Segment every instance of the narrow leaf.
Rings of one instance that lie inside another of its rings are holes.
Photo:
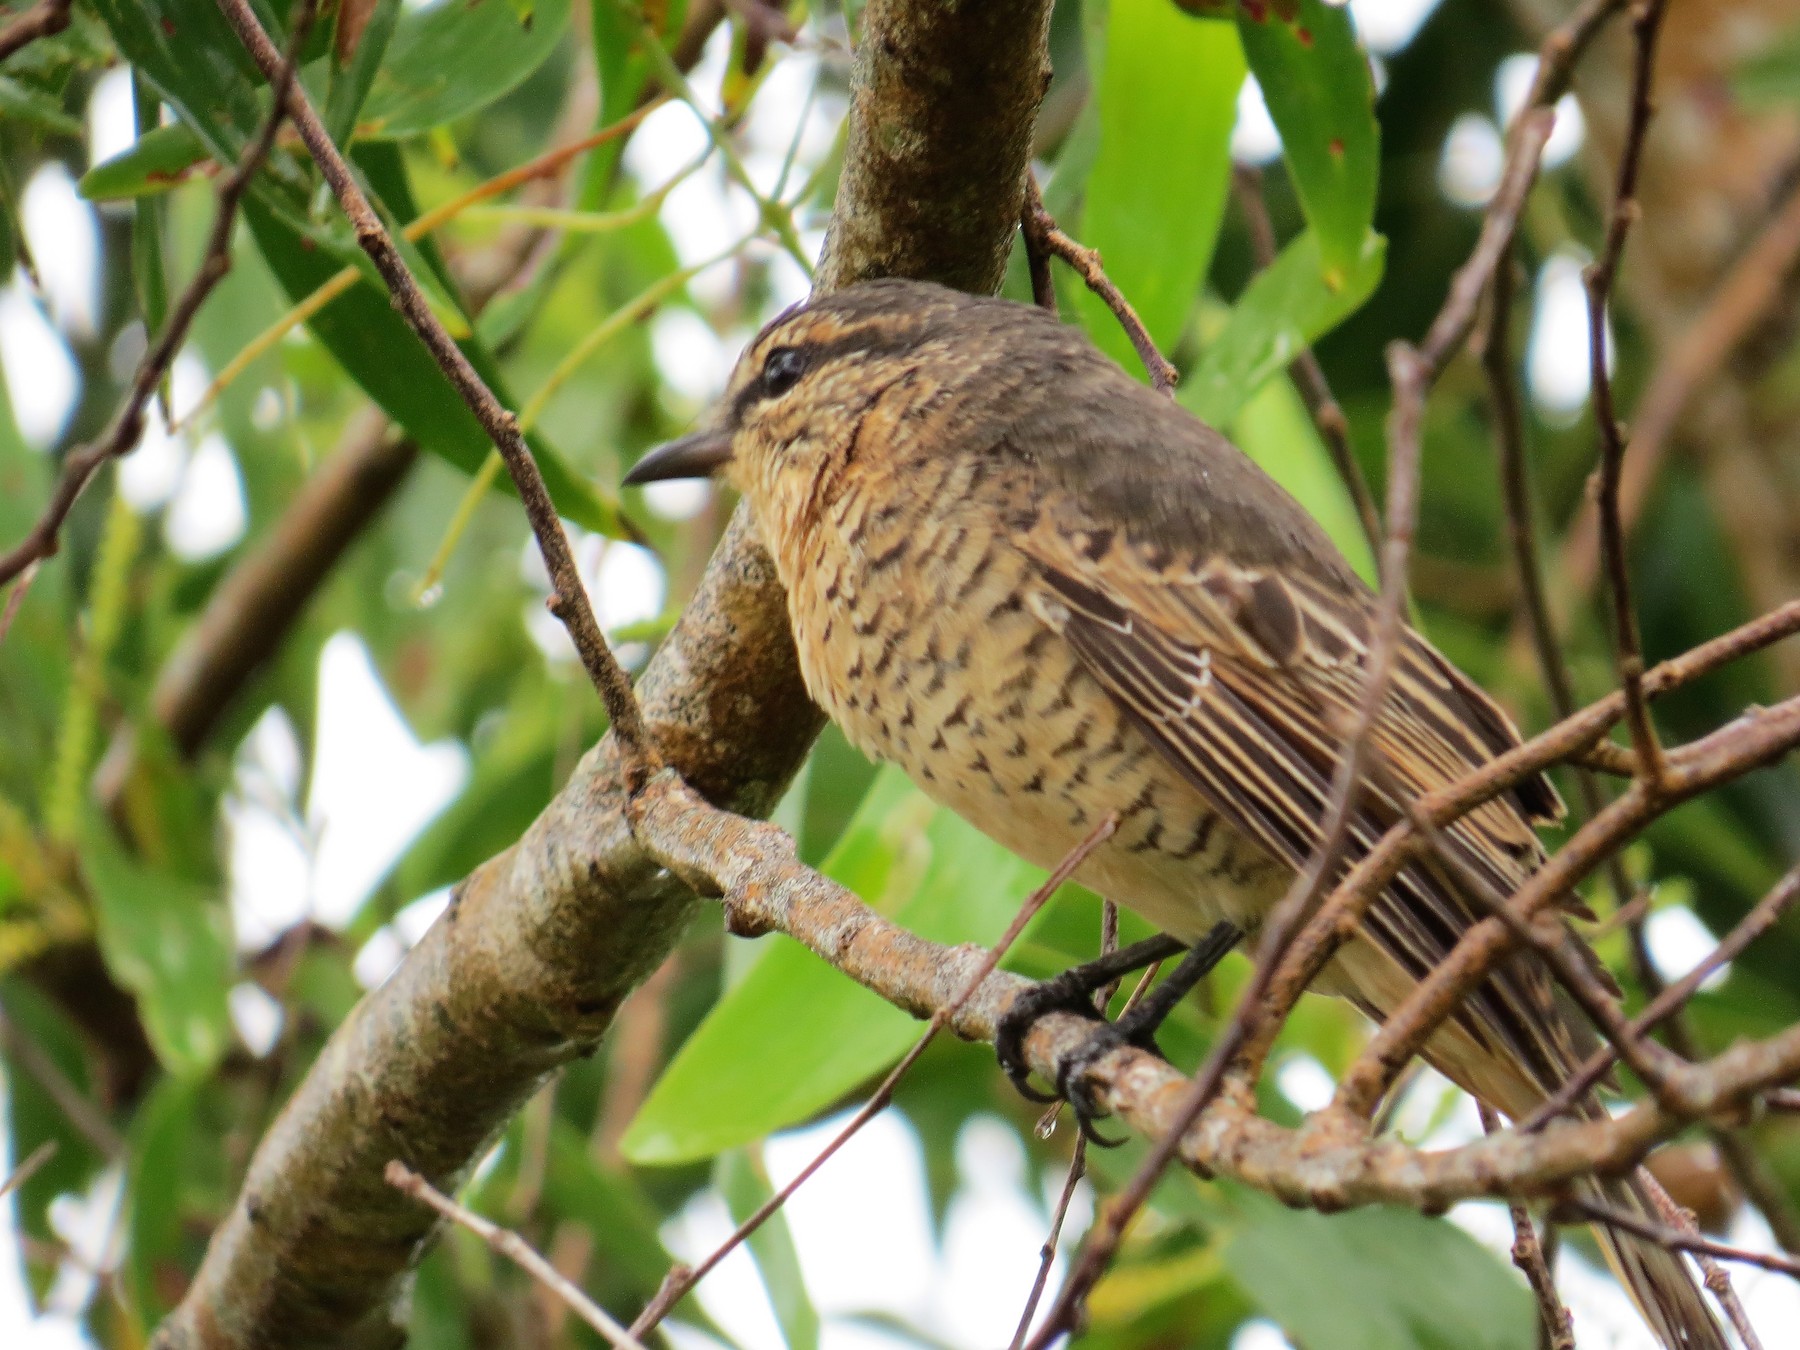
[[[1245,51],[1283,143],[1284,154],[1306,217],[1318,239],[1319,257],[1329,285],[1344,284],[1363,256],[1364,242],[1373,225],[1379,167],[1379,129],[1374,112],[1375,93],[1368,60],[1358,44],[1348,10],[1316,0],[1257,0],[1239,5],[1238,26]]]
[[[1078,234],[1084,244],[1100,250],[1109,275],[1136,309],[1153,339],[1166,352],[1180,335],[1208,269],[1223,216],[1231,166],[1229,146],[1245,64],[1236,30],[1230,24],[1190,18],[1164,0],[1113,0],[1095,90],[1099,122],[1099,148],[1087,180],[1086,203]],[[1103,348],[1135,372],[1140,366],[1116,319],[1096,297],[1083,293],[1079,313],[1085,327]]]

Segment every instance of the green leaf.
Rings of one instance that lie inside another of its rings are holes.
[[[39,130],[63,136],[80,137],[83,132],[81,121],[66,112],[60,99],[41,89],[0,74],[0,118],[32,126]]]
[[[169,303],[165,258],[165,233],[162,203],[152,200],[139,200],[134,207],[131,246],[133,283],[146,329],[151,334],[161,334],[168,313]],[[154,132],[160,105],[152,89],[135,71],[132,76],[134,126]],[[169,405],[170,381],[166,376],[160,391],[165,413]]]
[[[177,1078],[206,1075],[220,1061],[232,1038],[226,995],[235,970],[228,915],[216,887],[202,885],[139,865],[123,852],[106,823],[90,818],[84,831],[80,862],[94,898],[100,951],[118,984],[137,995],[149,1039],[163,1065]]]
[[[196,1131],[201,1082],[171,1078],[159,1082],[133,1120],[127,1194],[130,1198],[125,1276],[133,1310],[146,1333],[173,1307],[168,1291],[179,1288],[169,1277],[185,1270],[184,1220]]]
[[[334,47],[330,78],[323,116],[328,134],[338,145],[347,145],[353,137],[358,117],[368,97],[401,15],[401,0],[377,0],[347,63],[338,59],[337,27],[343,23],[346,11],[341,7],[334,28]]]
[[[360,134],[365,137],[397,138],[417,134],[485,107],[522,83],[553,51],[568,24],[570,0],[537,0],[517,6],[501,0],[443,0],[403,14],[394,33],[385,60],[375,75],[363,113]]]
[[[1304,212],[1319,241],[1319,254],[1329,284],[1341,284],[1360,264],[1375,215],[1381,137],[1374,111],[1375,92],[1368,60],[1358,44],[1348,10],[1316,0],[1240,4],[1237,23],[1243,47],[1282,140],[1284,154]]]
[[[1086,203],[1079,232],[1082,243],[1101,251],[1109,276],[1129,300],[1158,346],[1166,352],[1180,335],[1207,272],[1223,217],[1231,170],[1229,145],[1245,63],[1236,31],[1230,24],[1187,17],[1166,0],[1113,0],[1096,81],[1100,145],[1087,180]],[[1141,366],[1115,318],[1097,298],[1083,291],[1077,307],[1084,326],[1102,348],[1134,372]]]
[[[1256,275],[1236,302],[1222,330],[1207,347],[1195,372],[1179,386],[1177,401],[1213,426],[1226,426],[1250,395],[1289,365],[1298,353],[1353,313],[1372,294],[1383,273],[1386,242],[1380,235],[1368,234],[1355,266],[1333,286],[1322,271],[1317,234],[1309,230],[1288,243],[1272,265]]]
[[[359,283],[312,317],[308,328],[371,398],[425,447],[467,473],[476,473],[492,445],[485,431],[382,291]],[[252,199],[245,202],[244,216],[269,268],[296,303],[338,273],[342,263]],[[539,434],[526,436],[558,511],[586,528],[618,538],[628,533],[615,505],[563,459]],[[505,402],[506,397],[495,361],[477,341],[461,344],[474,367]],[[499,487],[512,492],[510,479],[501,478]]]
[[[210,153],[222,163],[234,163],[261,118],[260,75],[216,7],[205,0],[94,0],[94,6],[117,44],[120,55],[149,80],[197,133]]]
[[[209,160],[207,147],[187,123],[174,123],[154,128],[139,137],[130,148],[91,168],[78,182],[79,194],[91,200],[121,200],[165,192],[186,181],[195,167]]]
[[[1739,66],[1732,81],[1732,90],[1744,103],[1756,107],[1800,102],[1800,25],[1792,26]]]
[[[746,1240],[757,1265],[788,1350],[818,1350],[821,1321],[804,1284],[797,1254],[784,1212],[777,1208]],[[715,1168],[715,1182],[725,1199],[734,1223],[742,1224],[775,1194],[759,1160],[747,1149],[733,1149],[720,1157]]]
[[[1397,1209],[1369,1208],[1333,1215],[1287,1209],[1274,1199],[1240,1186],[1229,1188],[1245,1219],[1223,1250],[1226,1265],[1251,1298],[1297,1342],[1311,1350],[1529,1350],[1536,1345],[1536,1313],[1530,1294],[1497,1257],[1452,1223]]]
[[[672,1164],[704,1158],[806,1120],[897,1060],[920,1034],[920,1022],[851,981],[798,944],[778,935],[744,978],[720,999],[666,1070],[623,1138],[622,1152],[635,1163]],[[947,811],[935,808],[892,767],[881,770],[857,815],[821,869],[910,931],[942,943],[994,942],[1042,875]]]
[[[4,1056],[6,1118],[14,1161],[21,1160],[47,1141],[55,1144],[56,1151],[46,1164],[17,1187],[14,1199],[17,1231],[48,1242],[53,1236],[47,1210],[56,1196],[84,1190],[106,1160],[29,1068],[8,1054]],[[82,1032],[52,1003],[22,977],[15,974],[0,983],[0,1010],[18,1043],[31,1047],[61,1074],[68,1085],[87,1100],[94,1097]]]

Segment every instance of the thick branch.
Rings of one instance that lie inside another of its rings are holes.
[[[452,1185],[550,1072],[595,1048],[622,999],[663,959],[696,911],[692,892],[642,856],[627,829],[618,750],[608,737],[514,848],[480,868],[461,886],[456,903],[388,982],[351,1013],[258,1150],[242,1192],[182,1305],[159,1332],[159,1345],[296,1344],[356,1336],[391,1344],[402,1278],[435,1220],[381,1180],[386,1161],[397,1156],[441,1188]],[[871,0],[859,44],[851,143],[820,287],[894,269],[989,291],[998,286],[1018,210],[1046,52],[1048,5],[958,11]],[[647,726],[666,759],[707,800],[748,815],[768,811],[822,724],[799,679],[778,581],[741,515],[730,527],[695,598],[637,690]],[[948,116],[931,98],[958,89]]]
[[[1680,1066],[1670,1078],[1684,1109],[1679,1115],[1651,1102],[1617,1118],[1554,1123],[1537,1135],[1509,1129],[1453,1149],[1429,1153],[1388,1138],[1372,1138],[1334,1111],[1317,1114],[1294,1130],[1259,1117],[1253,1091],[1229,1077],[1223,1091],[1179,1139],[1176,1156],[1201,1176],[1229,1175],[1294,1204],[1330,1211],[1363,1204],[1391,1204],[1436,1213],[1466,1198],[1554,1195],[1572,1178],[1622,1173],[1690,1120],[1740,1109],[1762,1091],[1800,1075],[1800,1028],[1789,1028],[1766,1042],[1739,1044],[1704,1066]],[[947,948],[913,935],[872,911],[851,892],[796,862],[791,841],[777,828],[703,809],[671,775],[662,775],[639,800],[639,834],[675,871],[720,887],[735,925],[748,929],[779,928],[882,997],[920,1017],[930,1017],[960,997],[987,954],[975,945]],[[1088,1073],[1103,1105],[1147,1138],[1165,1138],[1178,1123],[1192,1082],[1162,1059],[1128,1047],[1109,1052]],[[984,977],[949,1022],[964,1039],[989,1040],[1005,1011],[1030,982],[1004,971]],[[1028,1064],[1047,1077],[1091,1035],[1091,1021],[1059,1012],[1038,1019],[1024,1044]]]

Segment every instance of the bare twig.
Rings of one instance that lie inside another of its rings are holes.
[[[1391,1139],[1369,1139],[1359,1122],[1327,1110],[1294,1131],[1262,1119],[1249,1086],[1235,1079],[1179,1142],[1181,1161],[1203,1174],[1230,1175],[1293,1204],[1333,1209],[1375,1202],[1437,1211],[1467,1197],[1552,1194],[1574,1178],[1625,1171],[1685,1124],[1738,1111],[1769,1089],[1800,1076],[1800,1026],[1759,1042],[1741,1042],[1704,1065],[1676,1066],[1667,1095],[1679,1110],[1652,1100],[1616,1117],[1560,1122],[1533,1136],[1510,1130],[1456,1148],[1425,1152]],[[796,862],[791,841],[776,828],[708,809],[677,778],[665,772],[642,793],[638,837],[667,867],[720,891],[736,925],[755,931],[782,930],[893,1004],[923,1017],[963,995],[981,950],[950,949],[916,937],[870,911],[852,893]],[[1100,1104],[1147,1138],[1163,1138],[1181,1123],[1177,1114],[1192,1083],[1153,1056],[1123,1047],[1099,1058],[1087,1075]],[[1709,774],[1746,773],[1771,753],[1771,725],[1751,717],[1671,755],[1671,772],[1683,776],[1704,763]],[[951,1019],[957,1035],[990,1040],[1006,1010],[1029,983],[995,970]],[[1048,1075],[1092,1033],[1090,1020],[1056,1012],[1036,1020],[1023,1046],[1031,1069]],[[1782,713],[1782,735],[1800,741],[1799,707]]]
[[[58,1146],[55,1140],[46,1140],[35,1149],[7,1175],[0,1179],[0,1200],[31,1178],[55,1156]]]
[[[1588,299],[1590,379],[1601,448],[1598,493],[1600,532],[1612,598],[1617,667],[1627,703],[1627,723],[1643,780],[1654,786],[1662,781],[1664,768],[1661,749],[1642,689],[1643,670],[1642,643],[1631,592],[1619,498],[1625,444],[1614,401],[1607,345],[1608,303],[1630,225],[1639,213],[1636,186],[1652,107],[1650,91],[1655,47],[1666,0],[1647,0],[1634,12],[1635,62],[1629,117],[1604,246],[1585,276]]]
[[[1040,886],[1022,904],[998,942],[989,950],[956,996],[934,1011],[923,1033],[846,1125],[789,1181],[753,1212],[732,1234],[695,1267],[680,1265],[671,1270],[652,1301],[632,1324],[632,1335],[646,1336],[692,1288],[775,1213],[827,1161],[872,1118],[886,1108],[902,1078],[993,971],[1032,918],[1098,846],[1117,832],[1118,816],[1111,813],[1076,844]]]
[[[1693,1256],[1703,1275],[1705,1286],[1715,1297],[1738,1333],[1746,1350],[1763,1350],[1763,1346],[1733,1285],[1729,1273],[1711,1253],[1693,1252]],[[1678,1231],[1690,1235],[1698,1235],[1699,1229],[1693,1213],[1679,1205],[1655,1177],[1646,1171],[1642,1183],[1666,1224]]]
[[[38,4],[0,30],[0,62],[35,40],[64,31],[69,25],[73,0],[39,0]]]
[[[1508,1207],[1516,1238],[1510,1252],[1514,1263],[1525,1276],[1537,1301],[1546,1350],[1576,1350],[1571,1314],[1558,1295],[1550,1263],[1533,1220],[1524,1204],[1515,1200]],[[1502,1127],[1497,1113],[1484,1103],[1477,1103],[1484,1131],[1492,1136]]]
[[[102,1109],[65,1075],[53,1059],[9,1017],[0,1012],[0,1046],[36,1082],[74,1128],[102,1157],[110,1160],[123,1157],[128,1144]]]
[[[498,1254],[514,1262],[542,1286],[553,1293],[616,1350],[646,1350],[640,1341],[595,1303],[580,1288],[568,1280],[517,1234],[504,1229],[445,1196],[425,1179],[397,1159],[388,1163],[385,1175],[388,1184],[432,1208],[447,1219],[473,1233]]]
[[[1784,755],[1800,742],[1800,699],[1790,699],[1765,710],[1753,710],[1726,727],[1665,757],[1665,775],[1656,788],[1642,778],[1584,827],[1515,893],[1507,905],[1517,919],[1527,924],[1648,824],[1673,806]],[[1456,948],[1434,968],[1396,1005],[1340,1085],[1338,1106],[1366,1116],[1400,1067],[1421,1049],[1433,1030],[1451,1013],[1514,941],[1510,926],[1498,918],[1485,918],[1467,930]]]
[[[1665,987],[1626,1026],[1630,1035],[1641,1036],[1681,1009],[1715,971],[1741,955],[1755,940],[1771,929],[1800,895],[1800,867],[1792,870],[1739,922],[1718,946],[1681,979]],[[1615,1051],[1605,1047],[1595,1051],[1552,1096],[1518,1126],[1522,1131],[1534,1131],[1569,1108],[1599,1082],[1616,1061]]]
[[[337,147],[333,144],[303,88],[295,84],[280,99],[354,229],[358,241],[389,288],[399,310],[492,439],[515,483],[554,588],[548,606],[566,628],[601,699],[623,750],[628,787],[638,786],[661,766],[662,760],[645,724],[627,675],[612,655],[594,615],[560,519],[514,415],[504,408],[439,322]],[[220,9],[259,67],[273,80],[280,59],[247,0],[218,0]]]
[[[266,74],[277,95],[269,112],[232,171],[218,184],[213,222],[199,268],[172,308],[166,325],[139,362],[122,408],[99,439],[67,454],[46,507],[24,539],[0,557],[0,585],[12,579],[30,565],[57,552],[61,527],[83,491],[104,463],[131,452],[143,433],[145,410],[169,370],[202,304],[231,268],[230,245],[238,208],[251,180],[270,153],[283,112],[286,92],[296,86],[293,70],[314,14],[313,0],[302,0],[292,15],[292,31],[285,56],[270,44]]]
[[[1725,275],[1699,313],[1681,329],[1653,367],[1632,423],[1620,473],[1619,510],[1622,526],[1628,533],[1640,516],[1675,431],[1696,390],[1704,388],[1785,295],[1785,281],[1800,258],[1800,181],[1796,181],[1762,230]],[[1586,594],[1593,585],[1600,559],[1597,515],[1586,510],[1564,542],[1558,569],[1569,596]]]
[[[1052,1214],[1049,1230],[1040,1251],[1039,1266],[1008,1350],[1021,1350],[1035,1314],[1046,1288],[1054,1263],[1062,1230],[1077,1187],[1085,1174],[1087,1142],[1086,1136],[1077,1133],[1064,1183]]]
[[[1153,387],[1171,397],[1180,372],[1159,350],[1129,301],[1105,273],[1098,250],[1084,247],[1060,229],[1044,206],[1035,178],[1028,172],[1026,178],[1026,199],[1021,220],[1029,256],[1061,258],[1081,276],[1085,284],[1114,314],[1144,366]],[[1034,264],[1033,278],[1034,296],[1041,306],[1045,303],[1039,276]],[[1045,268],[1042,279],[1047,286],[1049,272]],[[1050,295],[1050,308],[1055,304],[1053,290]]]
[[[1302,397],[1353,504],[1372,554],[1379,562],[1383,536],[1374,498],[1353,448],[1346,416],[1332,393],[1322,366],[1311,347],[1304,347],[1289,365],[1289,373]],[[1244,218],[1258,268],[1267,269],[1277,258],[1277,241],[1264,196],[1262,171],[1253,165],[1238,164],[1233,169],[1233,187],[1239,210]]]
[[[1028,168],[1029,185],[1020,224],[1020,231],[1025,250],[1034,303],[1052,314],[1058,314],[1058,305],[1050,263],[1051,257],[1037,213],[1042,211],[1041,195]]]
[[[1789,1254],[1756,1252],[1657,1222],[1604,1203],[1583,1197],[1570,1197],[1558,1204],[1558,1218],[1567,1213],[1578,1215],[1582,1221],[1597,1222],[1626,1231],[1675,1250],[1704,1254],[1726,1260],[1752,1265],[1800,1279],[1800,1259]]]

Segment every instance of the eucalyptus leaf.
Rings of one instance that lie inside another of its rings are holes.
[[[1500,1259],[1450,1222],[1390,1208],[1358,1209],[1335,1215],[1289,1209],[1266,1195],[1233,1185],[1230,1189],[1245,1218],[1224,1248],[1225,1264],[1261,1310],[1308,1350],[1532,1350],[1536,1342],[1536,1309],[1530,1294]]]
[[[149,1039],[164,1067],[179,1078],[205,1075],[219,1062],[233,1039],[226,997],[235,969],[229,917],[217,887],[196,883],[135,861],[123,851],[105,822],[90,817],[82,834],[81,865],[94,899],[100,951],[118,984],[136,995]]]
[[[1323,270],[1317,235],[1309,230],[1291,241],[1271,265],[1256,275],[1234,306],[1223,328],[1207,346],[1195,372],[1181,383],[1177,396],[1180,403],[1214,426],[1224,426],[1251,395],[1290,364],[1301,351],[1357,310],[1379,284],[1385,261],[1385,239],[1368,234],[1356,264],[1333,284]]]
[[[180,122],[153,128],[139,136],[129,148],[89,169],[77,183],[80,194],[91,200],[121,200],[163,193],[187,181],[195,168],[209,160],[208,148],[191,126]]]
[[[1231,173],[1230,140],[1246,64],[1235,27],[1228,23],[1190,18],[1165,0],[1112,0],[1093,92],[1098,108],[1098,147],[1089,173],[1079,234],[1084,245],[1100,250],[1109,276],[1132,304],[1153,340],[1166,353],[1180,335],[1206,276],[1223,217]],[[1142,367],[1117,321],[1101,300],[1084,291],[1077,302],[1081,321],[1102,348],[1134,372]]]
[[[386,58],[372,78],[358,131],[364,137],[399,138],[418,134],[477,111],[514,89],[544,62],[560,40],[569,22],[570,0],[535,0],[518,6],[503,0],[441,0],[402,14],[387,47]]]
[[[1317,237],[1319,256],[1328,284],[1344,281],[1361,265],[1365,240],[1373,226],[1380,162],[1380,133],[1374,110],[1375,91],[1367,56],[1359,46],[1348,9],[1318,0],[1291,0],[1285,4],[1239,5],[1238,28],[1248,60],[1282,140],[1284,156],[1310,226]]]

